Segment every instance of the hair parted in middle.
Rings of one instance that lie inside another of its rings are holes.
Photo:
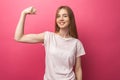
[[[57,9],[55,19],[55,31],[56,33],[59,32],[60,29],[59,26],[58,26],[56,21],[57,17],[58,14],[61,9],[65,9],[68,13],[68,16],[70,20],[70,23],[68,27],[69,27],[69,35],[75,38],[78,38],[78,36],[77,32],[75,19],[74,14],[71,8],[67,6],[61,6]]]

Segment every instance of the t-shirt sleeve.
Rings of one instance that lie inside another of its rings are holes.
[[[47,46],[49,44],[50,36],[50,32],[46,31],[45,33],[44,31],[44,46]]]
[[[82,43],[78,40],[77,42],[77,46],[76,57],[78,57],[84,55],[85,55],[85,51]]]

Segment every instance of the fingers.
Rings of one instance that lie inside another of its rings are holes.
[[[22,11],[24,14],[35,14],[36,13],[36,9],[33,7],[29,7],[25,9]]]
[[[31,14],[35,14],[36,13],[36,9],[34,7],[30,7],[30,12]]]

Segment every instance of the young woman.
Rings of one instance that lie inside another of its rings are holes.
[[[31,7],[28,8],[22,11],[21,16],[16,29],[15,36],[15,40],[20,42],[33,43],[44,43],[46,54],[46,67],[45,69],[44,80],[82,80],[82,74],[81,63],[80,56],[84,55],[85,53],[84,49],[82,44],[78,38],[75,21],[73,11],[67,6],[60,6],[57,10],[56,14],[55,25],[55,32],[52,32],[46,31],[42,33],[36,34],[24,34],[24,26],[25,18],[27,14],[35,14],[36,10],[35,8]]]

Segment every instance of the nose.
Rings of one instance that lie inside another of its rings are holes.
[[[61,22],[62,21],[64,20],[62,15],[60,18]]]

